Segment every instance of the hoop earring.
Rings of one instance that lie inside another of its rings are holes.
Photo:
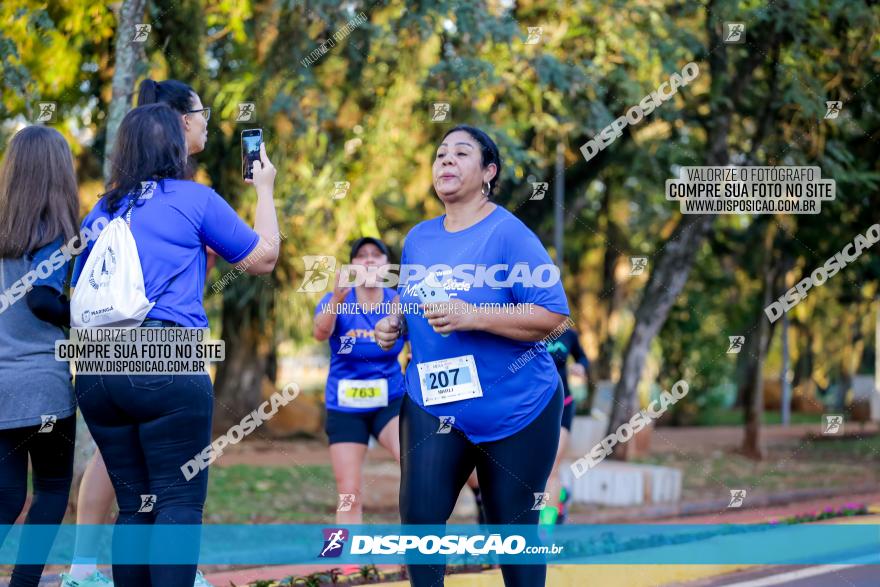
[[[486,197],[490,196],[491,190],[491,186],[488,180],[485,184],[485,191],[481,185],[481,194]]]

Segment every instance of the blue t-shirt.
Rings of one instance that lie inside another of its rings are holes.
[[[393,289],[383,288],[383,306],[372,312],[338,313],[334,329],[328,342],[331,352],[329,372],[325,392],[325,398],[327,409],[349,412],[369,412],[379,408],[363,408],[338,405],[338,389],[339,381],[344,379],[359,380],[387,379],[388,398],[389,404],[404,394],[404,380],[398,356],[404,346],[404,339],[399,339],[393,348],[384,352],[375,342],[374,329],[377,322],[388,315],[386,309],[397,295]],[[316,316],[324,311],[329,304],[332,296],[332,291],[323,297],[315,311]],[[357,302],[356,293],[353,287],[342,303],[351,308]],[[340,337],[346,337],[345,342]]]
[[[63,236],[59,236],[56,240],[51,243],[32,253],[32,269],[37,269],[41,264],[45,263],[45,269],[38,271],[38,278],[33,282],[33,287],[42,286],[49,287],[59,293],[63,293],[69,267],[69,261],[60,262],[58,253],[65,243]],[[45,277],[40,277],[40,274],[44,274],[51,269],[51,272]]]
[[[521,430],[535,419],[551,400],[559,384],[557,371],[545,346],[539,343],[518,341],[482,331],[454,331],[446,337],[436,333],[421,313],[411,311],[420,301],[413,291],[422,279],[404,281],[402,270],[399,293],[405,312],[413,356],[406,373],[406,388],[410,397],[432,415],[439,417],[454,416],[453,426],[461,430],[474,442],[486,442],[505,438]],[[414,227],[406,237],[401,264],[425,266],[444,265],[453,269],[433,282],[442,284],[448,295],[472,304],[534,304],[555,313],[569,315],[569,308],[556,268],[536,235],[510,212],[499,206],[488,216],[473,226],[457,232],[448,232],[443,225],[444,216],[425,221]],[[417,364],[466,355],[473,355],[483,396],[424,407]],[[480,278],[480,266],[486,268],[505,263],[508,269],[493,268]],[[531,283],[525,275],[537,278]],[[526,353],[529,360],[519,360]],[[555,271],[555,279],[548,277]]]
[[[133,208],[130,228],[136,244],[144,278],[146,297],[156,303],[146,318],[172,321],[186,327],[207,327],[208,323],[203,304],[203,293],[206,275],[206,245],[213,249],[229,263],[236,263],[247,257],[259,242],[259,235],[240,219],[237,214],[225,200],[211,188],[191,181],[167,179],[158,182],[151,195],[145,194]],[[127,208],[126,199],[112,216],[105,210],[103,198],[84,219],[81,227],[88,228],[98,218],[112,219],[124,215]],[[75,262],[72,282],[74,287],[95,241],[91,241]]]

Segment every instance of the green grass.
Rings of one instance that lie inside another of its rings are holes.
[[[721,499],[728,495],[730,488],[747,489],[751,492],[767,494],[783,490],[832,487],[841,488],[880,483],[880,435],[862,439],[848,438],[839,439],[820,436],[811,440],[777,447],[770,451],[762,461],[753,461],[741,455],[718,451],[710,454],[692,453],[667,453],[649,456],[638,461],[643,463],[669,466],[681,469],[683,473],[683,497],[685,501],[699,501]]]
[[[838,439],[831,437],[827,437],[813,441],[811,445],[811,451],[816,458],[840,460],[873,460],[880,464],[880,435],[873,435],[860,438],[847,437]],[[854,434],[858,432],[858,426],[847,424],[848,428],[844,430],[849,434]]]
[[[744,424],[743,411],[738,409],[726,409],[722,410],[709,410],[701,411],[697,416],[693,424],[697,426],[736,426]],[[821,424],[821,415],[816,414],[792,413],[790,422],[793,424],[816,424],[818,428]],[[763,414],[762,420],[763,424],[768,425],[781,424],[781,412],[777,411],[768,411]]]
[[[205,523],[249,523],[325,521],[335,510],[337,497],[332,469],[329,465],[274,467],[239,465],[227,467],[212,467],[210,471],[208,496],[205,508]]]

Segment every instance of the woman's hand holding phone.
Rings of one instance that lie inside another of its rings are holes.
[[[260,142],[260,159],[253,161],[252,174],[254,179],[244,179],[245,183],[253,184],[258,191],[265,190],[272,190],[274,186],[274,182],[276,174],[276,169],[269,159],[265,149],[265,143]]]

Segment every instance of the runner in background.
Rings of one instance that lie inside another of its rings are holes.
[[[389,353],[377,347],[374,334],[375,325],[388,314],[392,305],[399,301],[395,290],[375,285],[375,275],[355,288],[339,286],[340,275],[337,271],[334,290],[323,297],[315,311],[313,335],[319,341],[329,341],[331,356],[325,395],[327,413],[325,429],[329,439],[331,457],[339,499],[335,521],[340,524],[361,524],[363,516],[362,470],[371,434],[400,462],[399,413],[404,390],[404,381],[398,357],[405,343],[399,339]],[[366,237],[354,242],[350,252],[350,263],[374,269],[388,264],[389,248],[378,238]]]
[[[564,523],[567,511],[567,504],[570,497],[569,490],[562,485],[559,469],[559,465],[567,449],[575,410],[574,399],[570,392],[567,363],[570,356],[576,361],[571,367],[571,372],[580,377],[587,377],[589,372],[589,361],[579,343],[577,334],[573,329],[569,329],[558,338],[546,344],[547,350],[551,355],[559,374],[564,390],[564,399],[559,444],[552,471],[548,480],[546,491],[550,496],[548,502],[540,513],[540,524],[551,525]],[[475,470],[468,479],[467,485],[473,492],[478,512],[478,524],[487,524],[477,475]]]
[[[62,327],[70,326],[69,302],[63,294],[69,263],[65,261],[59,266],[49,259],[77,234],[78,212],[78,190],[71,151],[65,139],[57,130],[42,126],[29,126],[16,133],[9,143],[0,172],[0,294],[3,298],[0,302],[0,548],[5,538],[2,527],[14,524],[26,504],[29,458],[32,470],[33,499],[27,513],[18,555],[28,548],[32,525],[61,525],[67,507],[73,472],[74,446],[76,432],[75,403],[69,365],[55,360],[55,341],[66,338]],[[15,564],[10,587],[35,587],[39,584],[44,564]],[[27,283],[26,274],[36,275],[32,289],[18,298],[16,283]]]
[[[176,80],[167,80],[160,82],[147,78],[142,81],[139,87],[137,106],[158,103],[167,104],[180,114],[183,127],[188,156],[184,178],[192,179],[197,167],[192,156],[203,151],[207,140],[207,125],[212,109],[204,107],[198,94],[188,85]],[[115,497],[112,484],[100,451],[96,449],[83,474],[77,498],[76,522],[78,526],[102,525],[109,522]],[[77,532],[72,564],[67,574],[62,574],[62,587],[89,587],[96,586],[107,587],[113,583],[97,569],[94,539],[89,531],[84,529]],[[212,269],[217,255],[208,246],[206,274]],[[193,587],[212,587],[198,571]]]
[[[571,367],[571,372],[580,377],[586,377],[589,372],[590,363],[579,343],[577,333],[572,329],[568,329],[558,338],[546,344],[547,350],[551,355],[558,371],[564,390],[564,403],[558,449],[552,472],[549,478],[546,491],[550,497],[549,502],[541,511],[540,524],[550,524],[563,523],[566,515],[569,492],[562,484],[559,472],[559,464],[567,449],[575,410],[574,399],[570,391],[567,368],[568,357],[571,357],[575,362]]]
[[[420,281],[401,282],[399,290],[405,314],[386,317],[376,327],[376,338],[382,348],[396,347],[404,327],[409,332],[413,358],[406,369],[406,394],[401,408],[401,523],[445,525],[467,478],[477,469],[488,524],[534,525],[534,534],[524,531],[527,540],[537,540],[536,497],[543,494],[558,445],[563,397],[562,387],[550,356],[539,342],[565,322],[569,309],[556,268],[537,236],[511,213],[489,200],[502,166],[496,143],[480,129],[460,125],[447,132],[437,149],[432,169],[434,188],[447,213],[416,225],[406,237],[401,265],[428,268],[443,264],[446,268],[433,270]],[[505,586],[537,587],[546,583],[546,565],[501,564]],[[445,565],[407,565],[411,584],[417,587],[443,584]],[[453,267],[499,267],[493,279],[510,284],[498,287],[461,278]],[[522,278],[523,274],[552,276],[547,280]],[[420,306],[418,313],[409,311],[410,306]]]

